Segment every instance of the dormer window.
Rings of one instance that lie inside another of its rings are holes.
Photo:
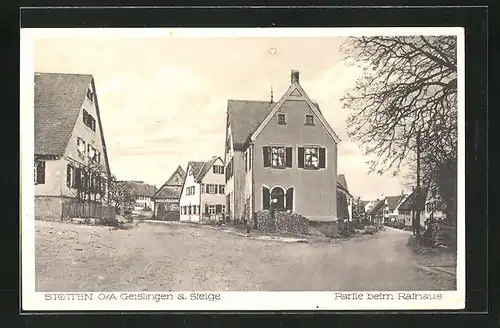
[[[284,113],[278,113],[278,120],[277,124],[280,125],[286,125],[286,114]]]
[[[306,115],[305,118],[305,125],[314,125],[314,116],[312,115]]]
[[[90,87],[87,92],[87,98],[91,101],[95,100],[94,99],[94,95]]]

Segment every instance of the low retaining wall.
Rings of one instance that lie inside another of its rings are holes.
[[[35,219],[41,220],[56,221],[60,221],[62,218],[62,211],[63,203],[67,202],[68,200],[61,197],[47,196],[35,196],[35,205],[34,212]]]
[[[318,231],[323,235],[327,237],[334,237],[338,235],[339,231],[338,222],[332,222],[314,221],[310,221],[309,224],[310,227],[317,230]]]

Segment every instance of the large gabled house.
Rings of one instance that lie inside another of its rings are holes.
[[[329,226],[337,220],[337,145],[340,140],[322,114],[317,104],[313,103],[300,84],[298,71],[292,70],[291,75],[291,83],[288,89],[278,102],[268,101],[228,100],[226,127],[225,158],[226,166],[226,206],[232,220],[248,221],[257,211],[268,210],[272,206],[277,210],[286,210],[300,214],[312,221],[325,223]]]
[[[157,219],[172,221],[179,220],[180,210],[179,204],[182,188],[186,173],[182,167],[178,166],[174,173],[170,177],[159,189],[153,196],[154,208],[154,214]]]
[[[198,222],[214,220],[223,218],[225,211],[225,202],[224,161],[219,157],[215,156],[206,162],[198,161],[189,161],[186,170],[186,176],[181,190],[180,203],[180,221]]]
[[[84,74],[49,73],[35,73],[34,78],[34,173],[35,195],[35,217],[43,219],[60,219],[62,215],[62,207],[65,202],[101,202],[107,199],[109,190],[110,172],[95,83],[92,75]]]

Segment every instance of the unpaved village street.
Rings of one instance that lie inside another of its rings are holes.
[[[358,237],[339,243],[322,242],[292,243],[259,240],[213,229],[179,224],[159,225],[143,223],[126,230],[51,222],[36,221],[36,291],[42,292],[107,291],[326,291],[352,291],[439,290],[454,290],[456,284],[454,275],[425,270],[425,266],[438,265],[447,266],[454,265],[454,256],[432,258],[414,254],[406,245],[410,233],[389,228],[375,235]]]

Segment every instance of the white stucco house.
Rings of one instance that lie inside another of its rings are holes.
[[[225,185],[224,162],[220,157],[214,157],[207,162],[189,161],[186,170],[186,175],[181,192],[180,203],[180,221],[199,222],[221,219],[225,212]]]

